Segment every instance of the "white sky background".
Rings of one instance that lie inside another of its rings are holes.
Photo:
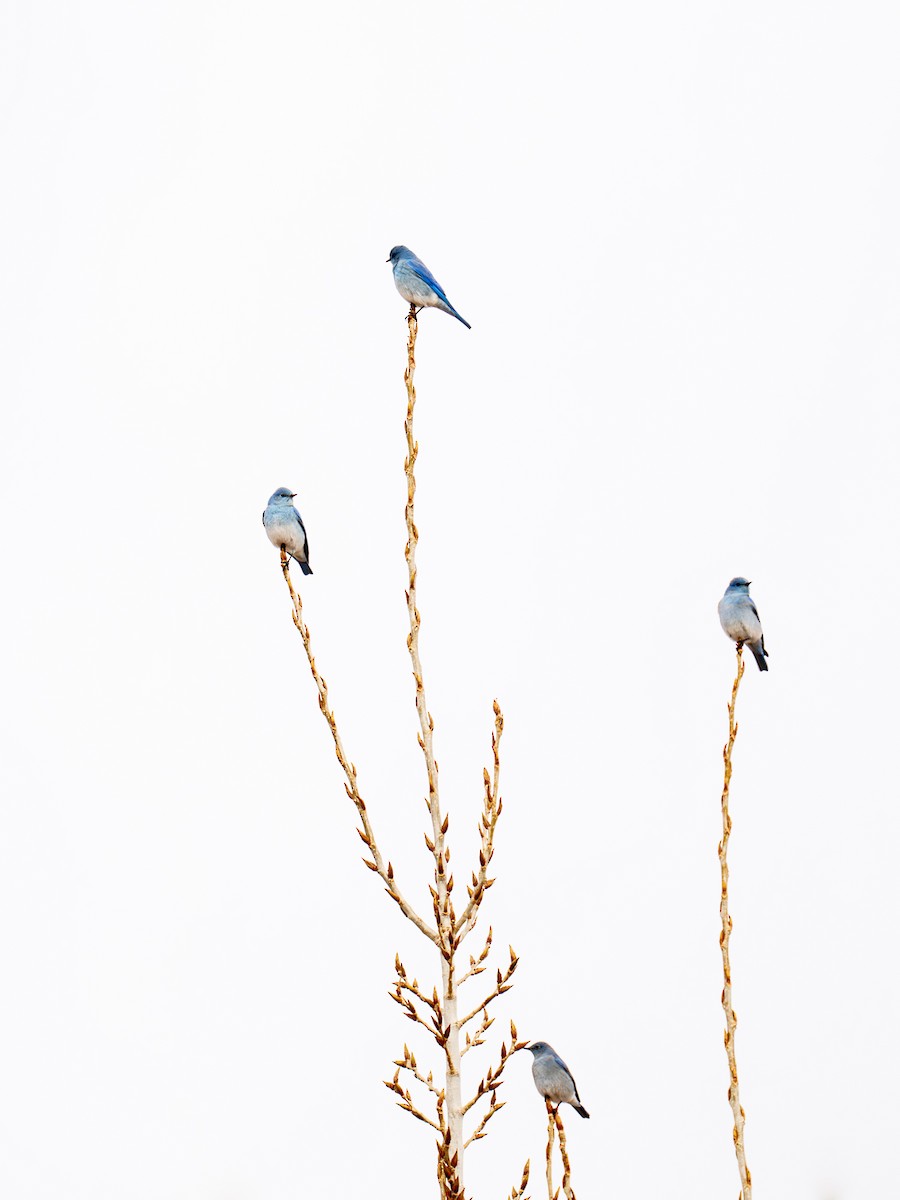
[[[396,1107],[381,1082],[413,1028],[387,998],[395,949],[424,981],[437,965],[359,861],[361,846],[260,511],[277,485],[297,489],[316,574],[302,586],[317,655],[382,846],[405,890],[424,905],[431,861],[422,844],[425,788],[404,639],[404,310],[384,258],[401,241],[427,261],[473,329],[431,311],[419,323],[418,409],[421,644],[458,882],[470,870],[495,695],[507,714],[496,884],[484,917],[522,959],[494,1029],[549,1040],[572,1066],[592,1121],[566,1120],[578,1195],[709,1200],[738,1193],[721,1028],[718,927],[721,755],[734,659],[714,607],[732,574],[752,578],[771,656],[767,677],[747,662],[732,794],[732,953],[748,1157],[760,1200],[862,1200],[895,1192],[897,915],[896,660],[900,214],[898,23],[893,4],[468,5],[115,4],[5,4],[0,13],[4,561],[3,831],[0,840],[0,1191],[13,1200],[230,1200],[435,1194],[432,1137]],[[539,1197],[545,1116],[524,1053],[511,1063],[493,1135],[466,1155],[467,1195],[504,1198],[530,1155]]]

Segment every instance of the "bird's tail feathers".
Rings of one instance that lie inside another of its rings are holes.
[[[586,1109],[578,1102],[571,1105],[579,1115],[583,1118],[589,1118],[590,1115]]]
[[[762,640],[760,642],[752,645],[750,647],[760,671],[768,671],[768,666],[765,660],[768,656]]]
[[[451,304],[447,300],[446,305],[446,311],[451,315],[452,315],[463,324],[467,329],[471,329],[471,325],[459,314]]]
[[[307,562],[300,562],[299,564],[301,568],[302,573],[306,576],[310,575],[313,573],[311,568]]]

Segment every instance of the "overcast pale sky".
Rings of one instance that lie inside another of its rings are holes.
[[[397,949],[422,980],[437,966],[359,861],[361,846],[260,511],[278,485],[297,491],[316,573],[301,585],[317,654],[382,845],[409,895],[427,905],[423,775],[404,637],[404,308],[384,259],[402,241],[424,258],[473,329],[430,311],[419,322],[418,412],[421,644],[456,869],[472,859],[495,695],[507,714],[496,879],[483,919],[522,959],[494,1028],[550,1041],[572,1066],[591,1121],[566,1121],[578,1195],[713,1200],[738,1193],[726,1085],[718,928],[721,755],[734,659],[715,609],[730,576],[747,575],[764,623],[771,671],[745,674],[732,794],[732,962],[748,1158],[760,1200],[867,1200],[896,1193],[898,836],[896,658],[900,265],[898,17],[893,3],[540,4],[6,3],[0,6],[2,457],[4,682],[0,870],[0,1192],[15,1200],[271,1200],[434,1195],[433,1141],[381,1085],[412,1029],[386,995]],[[466,1154],[467,1195],[502,1198],[544,1146],[544,1112],[523,1054],[511,1061],[493,1134]]]

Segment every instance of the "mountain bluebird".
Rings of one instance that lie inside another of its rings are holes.
[[[303,522],[297,510],[291,503],[296,494],[291,492],[288,488],[282,487],[273,493],[262,516],[263,524],[270,541],[279,549],[283,548],[300,566],[304,575],[313,574],[309,564],[308,540]]]
[[[546,1042],[538,1041],[527,1047],[533,1054],[532,1072],[535,1084],[540,1094],[558,1107],[562,1102],[568,1102],[584,1118],[589,1118],[589,1114],[581,1104],[575,1081],[565,1063]]]
[[[742,577],[735,577],[730,582],[724,595],[718,605],[719,618],[724,632],[739,645],[747,644],[752,652],[760,670],[767,671],[768,667],[765,660],[767,656],[760,619],[754,602],[749,595],[750,582]]]
[[[395,285],[401,296],[419,311],[424,307],[436,307],[453,316],[471,330],[470,325],[455,309],[450,303],[443,289],[422,261],[404,245],[392,247],[388,260],[392,265]]]

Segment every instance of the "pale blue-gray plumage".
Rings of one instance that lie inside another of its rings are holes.
[[[423,262],[405,246],[399,245],[391,249],[388,261],[392,264],[394,281],[400,295],[419,311],[422,307],[435,307],[453,316],[471,330],[470,325],[456,310],[450,303],[443,289]]]
[[[273,493],[262,516],[263,524],[270,541],[278,548],[282,548],[299,564],[304,575],[313,574],[309,564],[309,549],[305,527],[298,511],[291,502],[296,496],[287,487],[281,487]]]
[[[749,595],[750,582],[742,577],[735,577],[730,582],[718,606],[719,619],[725,634],[739,644],[746,644],[752,652],[760,671],[768,670],[761,622],[754,602]]]
[[[584,1119],[589,1117],[587,1110],[582,1106],[575,1081],[566,1064],[546,1042],[538,1041],[526,1047],[533,1055],[532,1072],[536,1088],[542,1096],[558,1107],[563,1102],[569,1103]]]

